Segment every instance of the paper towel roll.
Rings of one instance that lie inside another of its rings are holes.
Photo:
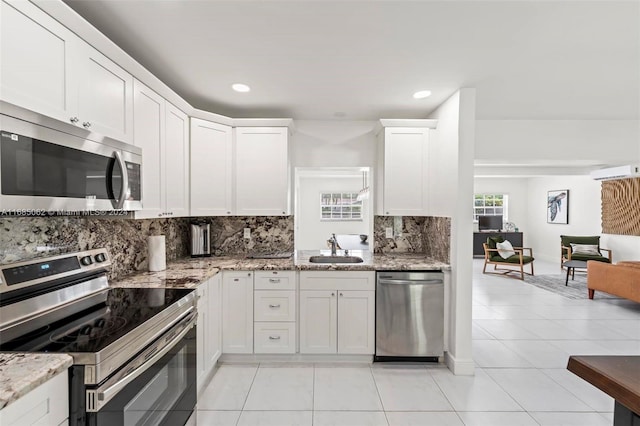
[[[157,271],[161,271],[166,269],[166,255],[165,238],[164,234],[159,236],[148,236],[148,247],[149,267],[149,271],[153,272]]]

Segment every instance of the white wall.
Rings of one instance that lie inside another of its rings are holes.
[[[352,167],[375,166],[376,139],[373,131],[376,121],[308,120],[295,121],[295,129],[291,138],[293,153],[292,167]]]
[[[362,177],[336,176],[331,177],[315,176],[302,176],[298,180],[297,206],[296,210],[295,249],[300,250],[310,250],[327,249],[326,242],[330,237],[332,233],[339,234],[369,234],[371,221],[369,211],[370,199],[363,200],[363,221],[322,221],[320,217],[320,192],[358,192],[362,187]]]
[[[528,226],[526,231],[528,245],[534,249],[534,257],[555,262],[560,264],[560,235],[602,235],[601,242],[602,247],[613,250],[613,261],[628,260],[640,260],[640,237],[602,234],[601,221],[601,183],[593,180],[586,176],[580,176],[572,177],[563,176],[559,177],[548,177],[530,178],[528,187],[529,199],[529,211]],[[569,221],[568,225],[550,224],[546,222],[546,208],[547,190],[569,189]]]
[[[508,221],[514,223],[523,234],[524,241],[524,245],[528,247],[528,243],[529,229],[528,225],[529,213],[528,214],[529,204],[528,184],[529,179],[525,178],[484,178],[476,177],[474,180],[474,193],[481,193],[486,194],[491,193],[508,194]],[[472,204],[472,200],[470,200],[470,211]]]
[[[602,164],[626,164],[640,161],[640,150],[638,144],[640,137],[640,126],[638,120],[477,120],[476,125],[476,140],[475,159],[484,160],[524,160],[541,159],[554,161],[563,160],[596,161]]]
[[[473,168],[475,137],[475,89],[461,89],[441,105],[428,117],[438,119],[437,129],[430,133],[430,174],[433,185],[429,185],[432,196],[430,203],[434,216],[451,216],[451,267],[448,312],[449,323],[448,327],[449,341],[445,361],[454,374],[473,374],[474,370],[471,346],[472,281],[472,217],[470,211],[473,192]]]

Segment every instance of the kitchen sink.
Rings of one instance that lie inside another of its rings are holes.
[[[355,256],[325,256],[319,255],[317,256],[312,256],[308,259],[310,263],[362,263],[363,259],[359,257]]]

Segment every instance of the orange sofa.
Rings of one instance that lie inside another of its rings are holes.
[[[589,299],[593,299],[595,291],[601,291],[628,299],[640,303],[640,262],[635,262],[628,261],[612,264],[595,261],[587,261],[587,283]]]

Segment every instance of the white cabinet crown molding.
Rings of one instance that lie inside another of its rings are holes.
[[[436,119],[380,119],[376,124],[374,128],[374,135],[378,135],[384,128],[389,127],[396,127],[419,128],[437,129],[438,120]]]

